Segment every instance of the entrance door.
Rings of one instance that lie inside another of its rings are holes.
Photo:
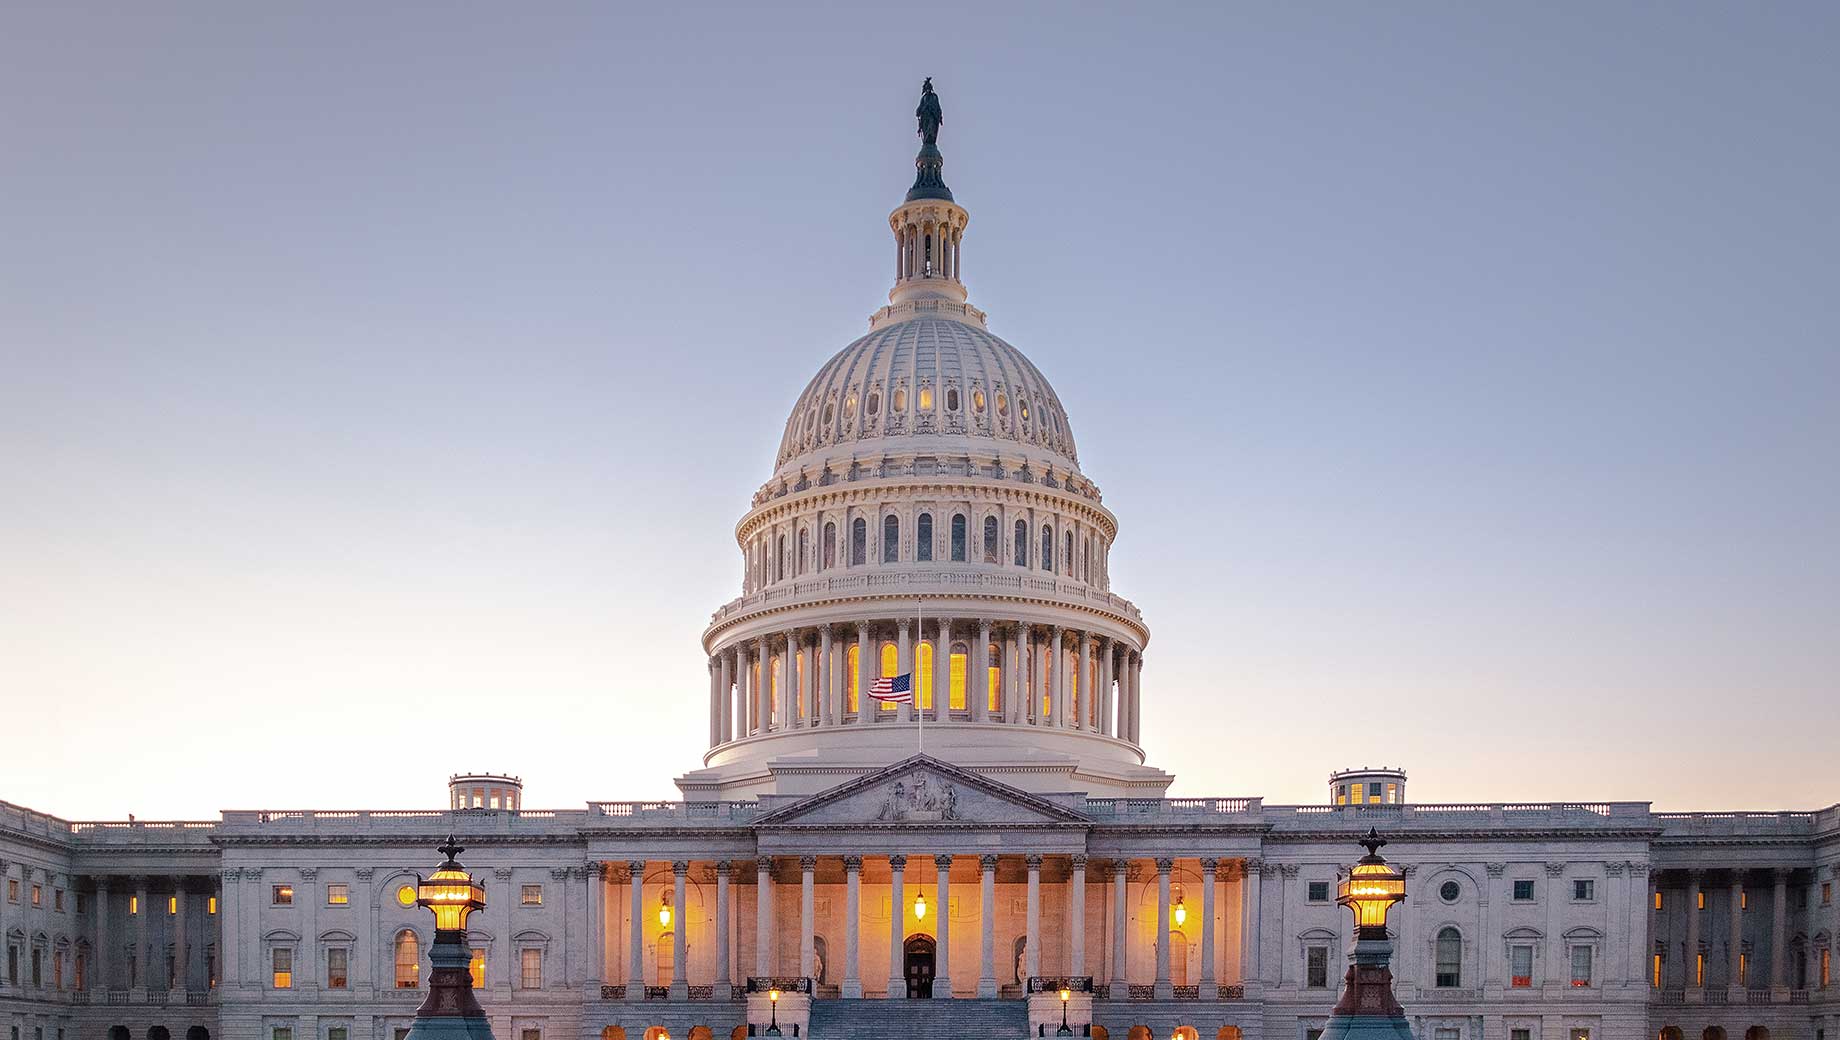
[[[904,942],[904,963],[908,999],[931,998],[936,962],[936,943],[932,937],[917,933]]]

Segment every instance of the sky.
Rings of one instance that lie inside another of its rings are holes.
[[[701,629],[742,580],[733,527],[769,473],[790,405],[824,360],[862,333],[891,283],[885,217],[911,183],[916,91],[929,75],[943,98],[945,177],[972,216],[962,255],[971,298],[1052,380],[1120,530],[1110,573],[1149,620],[1142,743],[1181,794],[1320,803],[1334,767],[1403,765],[1416,801],[1644,800],[1669,810],[1816,808],[1840,801],[1832,744],[1840,699],[1840,214],[1838,6],[1826,3],[965,5],[7,3],[0,21],[0,798],[72,818],[201,818],[225,809],[437,808],[456,769],[520,773],[531,807],[675,796],[671,779],[701,764],[708,704]]]

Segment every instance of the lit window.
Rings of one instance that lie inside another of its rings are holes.
[[[400,906],[407,907],[414,905],[417,898],[416,887],[406,884],[399,887],[396,893],[396,899]]]
[[[1312,946],[1306,949],[1306,988],[1325,989],[1328,985],[1328,947]]]
[[[972,399],[973,410],[980,413],[985,410],[986,399],[984,393],[981,389],[973,390]]]
[[[1589,946],[1574,946],[1571,951],[1571,986],[1576,987],[1588,987],[1592,985],[1594,948]]]
[[[534,948],[527,948],[520,951],[520,986],[525,989],[538,989],[542,987],[542,950]]]
[[[963,644],[953,644],[949,664],[949,710],[960,711],[967,709],[966,694],[966,672],[968,664],[967,651]]]
[[[138,900],[138,896],[130,894],[128,912],[131,915],[138,915],[140,911]]]
[[[921,387],[918,393],[918,407],[920,411],[930,411],[933,407],[933,393],[931,387]]]
[[[34,883],[31,887],[31,906],[38,907],[42,906],[42,898],[43,890],[40,884]]]
[[[1663,909],[1663,895],[1661,891],[1657,890],[1653,894],[1653,905],[1654,909],[1659,910]]]
[[[846,419],[853,417],[855,410],[855,405],[856,399],[853,393],[845,398],[843,411]]]
[[[880,677],[891,677],[898,674],[899,660],[898,646],[892,642],[884,642],[881,647],[881,668]],[[893,711],[896,707],[895,703],[890,701],[883,701],[879,703],[882,711]]]
[[[538,884],[523,884],[520,889],[520,904],[526,906],[542,906],[543,899],[542,886]]]
[[[1697,909],[1705,910],[1706,902],[1705,893],[1702,891],[1697,894]]]
[[[859,700],[859,677],[860,645],[852,643],[846,653],[847,711],[853,713],[858,710]]]
[[[988,669],[988,710],[993,713],[1001,711],[1001,670],[1002,652],[996,643],[987,645],[987,659],[990,663]]]
[[[290,989],[292,985],[292,974],[293,952],[291,948],[275,948],[272,952],[272,987],[278,989]]]
[[[1439,988],[1455,988],[1461,986],[1462,940],[1456,928],[1446,927],[1438,932],[1435,941],[1436,958],[1435,969],[1435,986]]]
[[[405,929],[397,934],[394,946],[394,980],[396,989],[414,989],[419,987],[419,971],[420,967],[419,940],[413,931]]]
[[[271,886],[271,903],[276,906],[293,905],[293,886],[288,884],[278,884]]]
[[[1394,804],[1398,802],[1397,784],[1389,781],[1386,785],[1386,802],[1389,804]]]
[[[997,411],[1000,416],[1007,416],[1008,412],[1008,400],[1005,393],[999,391],[996,397]]]
[[[1739,955],[1738,976],[1738,980],[1741,985],[1748,983],[1748,954],[1741,951]]]
[[[1348,785],[1344,783],[1337,786],[1336,791],[1336,804],[1341,805],[1347,804],[1348,794]]]
[[[1832,882],[1823,882],[1820,887],[1820,901],[1823,906],[1830,905],[1832,901]]]
[[[1702,953],[1696,955],[1695,976],[1695,986],[1703,987],[1705,974],[1705,955]]]
[[[1580,1027],[1571,1029],[1570,1034],[1570,1040],[1591,1040],[1591,1032],[1589,1028],[1584,1028]]]
[[[327,949],[327,988],[332,989],[347,989],[348,977],[349,950],[335,947]]]
[[[168,897],[167,912],[169,916],[176,916],[178,912],[178,900],[176,894]]]
[[[1740,889],[1739,896],[1740,910],[1749,910],[1748,901],[1748,890]]]
[[[1818,983],[1820,988],[1825,989],[1830,985],[1830,950],[1824,948],[1819,951]]]
[[[526,1028],[520,1031],[520,1040],[541,1040],[541,1030],[534,1028]]]
[[[9,878],[6,882],[6,897],[9,902],[17,903],[19,898],[18,880]]]
[[[1532,984],[1532,971],[1534,948],[1530,945],[1515,945],[1510,948],[1510,963],[1511,986],[1515,988],[1529,988]]]
[[[1530,879],[1515,879],[1512,884],[1512,899],[1516,901],[1532,901],[1534,897],[1534,881]]]
[[[486,985],[486,960],[484,951],[476,948],[471,953],[469,964],[469,970],[474,988],[482,991]]]
[[[326,892],[328,905],[349,905],[349,886],[345,883],[328,883]]]
[[[1573,901],[1592,901],[1595,897],[1594,879],[1574,879],[1573,884]]]
[[[1317,903],[1326,903],[1329,899],[1329,883],[1325,881],[1312,881],[1307,883],[1307,901]]]
[[[932,700],[934,662],[934,651],[933,642],[923,641],[916,644],[915,648],[917,677],[919,684],[918,693],[922,707],[929,709],[933,706]]]
[[[1652,955],[1651,984],[1654,988],[1660,989],[1663,983],[1664,955],[1658,952]]]

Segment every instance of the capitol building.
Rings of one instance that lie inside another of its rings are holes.
[[[1840,991],[1832,972],[1840,925],[1840,805],[1804,812],[1655,813],[1647,802],[1456,804],[1415,803],[1403,769],[1362,766],[1330,774],[1319,805],[1273,805],[1257,797],[1169,797],[1174,776],[1140,742],[1142,716],[1156,707],[1147,616],[1115,586],[1109,558],[1121,526],[1079,456],[1072,420],[1044,372],[991,329],[961,277],[971,215],[945,183],[938,100],[923,93],[915,182],[887,215],[892,288],[862,337],[823,361],[790,408],[774,465],[737,524],[741,594],[716,609],[704,635],[707,717],[707,751],[678,777],[679,800],[527,808],[518,776],[459,773],[415,811],[235,811],[200,821],[71,821],[0,801],[0,1040],[402,1040],[424,992],[433,920],[413,903],[413,884],[451,832],[488,898],[470,924],[473,980],[499,1040],[716,1040],[765,1034],[814,1038],[1054,1036],[1058,1030],[1113,1040],[1314,1040],[1339,996],[1354,930],[1334,891],[1364,832],[1378,828],[1411,893],[1392,918],[1398,997],[1422,1040],[1840,1040]],[[910,675],[911,701],[877,699],[877,680]]]

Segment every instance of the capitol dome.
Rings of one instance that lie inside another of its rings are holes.
[[[962,278],[962,243],[970,217],[943,182],[943,159],[924,124],[914,186],[887,217],[895,248],[889,302],[870,316],[868,332],[824,363],[791,407],[770,478],[757,489],[735,532],[742,563],[741,595],[715,611],[703,637],[709,668],[709,745],[702,768],[676,781],[690,801],[810,794],[920,751],[1027,790],[1160,797],[1172,777],[1145,764],[1140,744],[1142,654],[1150,635],[1139,609],[1112,590],[1109,554],[1119,528],[1095,484],[1082,473],[1067,411],[1045,376],[1020,350],[988,331],[985,313],[970,304]]]

